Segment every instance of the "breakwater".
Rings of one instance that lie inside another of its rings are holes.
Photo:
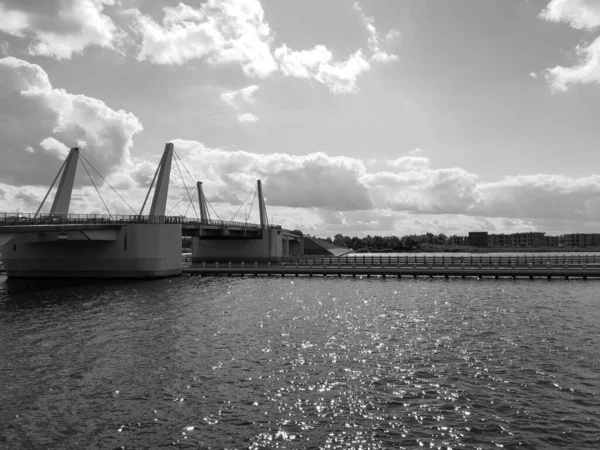
[[[578,278],[582,279],[600,278],[600,256],[596,255],[543,255],[474,256],[418,255],[324,257],[293,257],[265,260],[202,260],[186,257],[183,261],[183,272],[189,274],[221,276],[341,276],[415,277],[450,277],[505,278]]]

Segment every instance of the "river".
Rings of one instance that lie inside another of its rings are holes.
[[[19,281],[0,276],[0,449],[83,448],[297,449],[488,448],[600,448],[600,326],[599,281],[564,280],[388,279],[182,277],[148,281]]]

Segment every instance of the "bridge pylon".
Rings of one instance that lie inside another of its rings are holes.
[[[268,226],[268,218],[264,198],[263,196],[261,180],[257,180],[257,188],[258,194],[257,192],[259,202],[260,224],[263,229]]]
[[[79,156],[79,148],[75,147],[76,148],[71,148],[65,162],[61,178],[57,190],[50,212],[50,214],[68,214],[73,187]]]
[[[208,212],[206,199],[203,193],[202,182],[198,181],[197,184],[197,188],[199,200],[199,207],[200,213],[201,223],[206,223],[209,219],[210,218]]]

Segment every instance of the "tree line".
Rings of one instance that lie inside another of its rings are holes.
[[[418,250],[425,247],[432,246],[445,246],[449,238],[443,234],[426,233],[419,235],[408,235],[400,237],[396,236],[372,236],[368,235],[362,238],[346,236],[337,233],[332,240],[329,236],[325,240],[336,245],[353,249],[354,251],[363,249],[365,251],[369,250],[390,251],[405,251]]]

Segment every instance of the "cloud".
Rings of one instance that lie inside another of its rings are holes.
[[[334,61],[332,52],[322,45],[317,45],[311,50],[293,51],[284,44],[276,49],[274,53],[279,65],[280,69],[284,75],[302,78],[311,78],[327,86],[332,92],[338,94],[358,92],[357,80],[358,76],[372,68],[369,63],[364,57],[360,49],[351,55],[344,61]]]
[[[82,95],[71,94],[62,89],[53,88],[47,75],[41,67],[13,57],[0,59],[0,132],[0,181],[18,185],[31,184],[47,185],[54,175],[49,168],[58,166],[68,148],[82,142],[88,144],[85,153],[99,171],[106,176],[118,167],[128,163],[134,135],[142,131],[142,126],[136,116],[121,110],[115,111],[100,100]]]
[[[372,69],[361,48],[356,50],[343,59],[336,59],[331,51],[323,44],[308,50],[293,50],[284,43],[271,51],[274,37],[268,24],[265,20],[263,8],[258,0],[209,0],[197,8],[181,3],[176,6],[163,8],[164,16],[160,24],[138,10],[131,10],[130,14],[134,17],[135,30],[141,37],[138,59],[164,65],[180,65],[193,60],[203,60],[211,64],[239,64],[246,76],[266,78],[279,72],[286,76],[314,80],[328,87],[331,92],[338,94],[358,92],[357,80],[360,75]],[[381,47],[381,39],[374,25],[373,18],[365,16],[361,11],[363,21],[369,34],[368,45],[373,54],[371,58],[376,61],[394,60],[396,56],[384,52]],[[227,102],[233,100],[227,92],[221,98]]]
[[[538,75],[534,72],[530,72],[529,75],[531,78],[536,79],[538,78]]]
[[[544,74],[552,90],[556,92],[565,92],[570,84],[600,84],[600,37],[590,43],[582,43],[575,50],[579,60],[577,64],[571,67],[558,66],[545,70]],[[600,27],[600,3],[596,0],[552,0],[540,14],[540,18],[553,22],[565,22],[575,29],[591,31]]]
[[[600,176],[596,175],[579,178],[571,178],[561,175],[552,175],[536,174],[538,175],[507,176],[503,181],[492,183],[481,183],[478,187],[478,191],[483,199],[471,213],[482,215],[517,218],[524,217],[531,219],[561,219],[567,217],[583,220],[600,220]]]
[[[540,18],[552,22],[565,22],[575,29],[586,30],[590,31],[600,26],[600,3],[596,0],[552,0],[540,14]]]
[[[376,28],[374,18],[365,14],[362,8],[357,1],[353,5],[359,16],[364,27],[368,34],[368,46],[372,53],[371,59],[380,62],[385,62],[398,61],[398,56],[387,52],[382,49],[381,39],[379,33]],[[395,30],[390,30],[387,34],[385,38],[386,41],[390,41],[399,35],[399,32]]]
[[[278,69],[270,51],[271,33],[269,26],[264,19],[264,13],[261,3],[257,0],[208,0],[197,9],[180,2],[176,7],[163,7],[165,15],[161,24],[156,23],[153,19],[135,11],[135,25],[142,38],[138,59],[165,65],[180,65],[195,59],[204,59],[213,64],[239,63],[246,74],[250,76],[265,77]]]
[[[245,123],[244,124],[257,122],[259,119],[259,117],[253,114],[249,113],[242,113],[237,116],[237,120],[241,123]]]
[[[46,0],[42,2],[24,2],[20,0],[4,0],[0,5],[0,31],[19,37],[30,39],[29,53],[33,55],[41,55],[61,59],[70,59],[74,53],[80,53],[89,46],[97,46],[114,50],[118,48],[125,35],[104,12],[105,6],[112,6],[116,4],[116,0]]]
[[[176,150],[199,179],[205,183],[205,193],[211,201],[227,202],[232,203],[241,202],[254,187],[258,178],[263,180],[265,193],[269,205],[303,208],[322,208],[341,211],[351,209],[369,209],[373,206],[367,190],[358,178],[366,169],[362,161],[344,157],[332,157],[322,153],[314,153],[303,156],[295,156],[282,153],[261,154],[239,151],[230,152],[217,149],[210,149],[198,142],[193,141],[173,140]]]
[[[256,85],[251,85],[244,88],[237,90],[224,91],[220,96],[222,101],[228,105],[234,108],[238,109],[242,103],[252,103],[255,101],[254,94],[258,89],[260,87]]]
[[[478,176],[467,172],[459,168],[440,169],[420,168],[415,170],[395,173],[391,172],[381,172],[364,175],[361,180],[369,189],[376,205],[382,208],[423,213],[445,213],[460,214],[467,213],[481,201],[476,189]]]
[[[581,83],[584,84],[596,84],[600,83],[600,37],[588,45],[576,47],[576,52],[580,59],[579,64],[572,67],[567,67],[557,66],[551,69],[545,70],[545,76],[553,91],[559,91],[563,92],[567,90],[569,85]]]

